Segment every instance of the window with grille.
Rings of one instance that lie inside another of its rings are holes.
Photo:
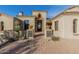
[[[51,31],[47,31],[46,35],[47,33],[47,37],[51,37],[52,33]]]
[[[58,31],[58,21],[55,21],[55,30]]]
[[[28,37],[32,37],[33,36],[33,32],[32,31],[28,31]]]

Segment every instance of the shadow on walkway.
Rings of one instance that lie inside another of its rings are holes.
[[[22,54],[20,53],[26,54],[24,53],[28,54],[26,53],[31,53],[35,51],[37,47],[36,46],[37,40],[28,40],[27,42],[23,42],[18,44],[13,48],[11,48],[4,52],[4,49],[2,53],[3,54]]]
[[[0,47],[0,53],[3,54],[30,54],[34,52],[35,50],[36,52],[37,46],[38,41],[42,35],[45,35],[43,34],[37,34],[39,35],[35,35],[34,38],[35,39],[29,40],[30,39],[21,40],[13,41],[9,41],[4,44],[1,46]],[[21,42],[18,41],[23,41]],[[12,46],[13,46],[13,47],[12,48]]]

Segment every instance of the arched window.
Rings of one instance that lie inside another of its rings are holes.
[[[73,22],[73,33],[76,33],[77,31],[77,19],[74,19]]]
[[[55,21],[55,31],[58,31],[58,27],[59,23],[58,21]]]
[[[4,29],[4,22],[2,21],[1,20],[0,25],[1,31],[5,30]]]

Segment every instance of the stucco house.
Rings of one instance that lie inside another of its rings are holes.
[[[9,31],[7,30],[15,31],[19,31],[17,32],[21,31],[19,32],[25,31],[30,29],[34,31],[34,33],[39,32],[41,32],[45,34],[46,25],[47,11],[34,10],[33,9],[32,14],[31,16],[23,15],[25,14],[21,11],[22,12],[18,12],[20,13],[14,17],[12,16],[10,16],[6,14],[0,14],[0,31]]]
[[[58,37],[66,39],[79,39],[79,25],[78,27],[79,23],[79,19],[78,21],[79,17],[79,6],[71,6],[71,7],[63,11],[63,12],[56,16],[52,18],[52,24],[50,19],[49,21],[47,18],[47,11],[34,10],[32,11],[32,15],[31,16],[23,15],[25,14],[21,11],[22,12],[18,12],[20,13],[14,17],[12,16],[10,16],[6,14],[0,13],[0,32],[3,31],[9,31],[7,30],[11,31],[9,30],[16,31],[23,31],[29,29],[33,30],[35,34],[37,32],[43,32],[41,33],[45,34],[45,38],[47,33],[45,32],[50,28],[51,31],[51,24],[52,26],[53,33],[52,36]]]
[[[22,21],[23,21],[23,24],[25,28],[27,23],[28,25],[29,23],[29,27],[27,24],[27,26],[29,30],[31,26],[35,33],[36,32],[44,32],[45,27],[46,23],[45,25],[47,12],[45,11],[32,11],[32,16],[25,16],[23,12],[20,12],[19,15],[16,16],[16,18],[17,18]]]
[[[79,25],[78,27],[79,23],[79,6],[75,6],[71,7],[66,10],[63,10],[65,11],[61,13],[53,18],[52,19],[52,24],[53,36],[66,39],[79,39]]]

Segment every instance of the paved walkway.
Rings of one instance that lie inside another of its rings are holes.
[[[20,54],[33,53],[35,50],[36,52],[38,40],[42,38],[41,37],[42,35],[38,36],[37,36],[33,39],[28,40],[30,39],[28,39],[15,41],[16,42],[9,43],[4,46],[0,48],[0,53],[3,54]]]
[[[5,54],[14,54],[17,53],[15,54],[26,53],[30,53],[34,50],[36,49],[35,44],[37,42],[33,42],[33,40],[21,40],[8,44],[0,49],[0,53]]]
[[[32,40],[26,40],[28,39],[24,40],[20,40],[9,44],[1,48],[0,49],[0,53],[7,54],[16,54],[14,53],[19,54],[28,54],[26,53],[35,54],[46,54],[50,53],[48,54],[57,53],[79,53],[79,40],[75,39],[73,40],[65,39],[61,39],[58,41],[54,41],[50,39],[51,40],[46,39],[45,40],[43,35],[39,35],[41,36],[38,36]]]

